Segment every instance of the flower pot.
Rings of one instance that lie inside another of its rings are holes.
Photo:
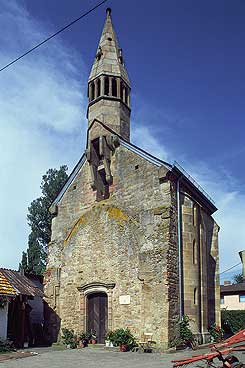
[[[97,344],[97,340],[96,339],[92,339],[91,342],[93,344]]]
[[[121,344],[119,347],[119,348],[121,352],[125,352],[128,351],[128,346],[125,344]]]

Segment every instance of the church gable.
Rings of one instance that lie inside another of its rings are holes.
[[[51,212],[57,214],[58,205],[62,205],[63,201],[62,199],[68,192],[67,196],[72,198],[76,191],[81,194],[80,201],[83,197],[82,193],[86,193],[87,198],[84,203],[91,203],[94,201],[109,198],[110,194],[114,192],[119,179],[116,175],[123,172],[123,181],[127,182],[127,177],[131,177],[134,172],[138,174],[132,176],[136,179],[141,177],[140,173],[147,171],[145,170],[155,171],[156,180],[158,180],[170,170],[172,166],[165,162],[156,158],[138,147],[125,141],[101,123],[95,120],[95,126],[103,130],[106,134],[92,141],[88,141],[86,151],[72,172],[63,188],[51,206]],[[144,184],[144,173],[140,181]],[[105,198],[103,198],[103,192],[107,192]],[[103,155],[98,155],[100,150]],[[100,189],[101,193],[97,194]],[[98,176],[97,172],[101,173]],[[116,168],[117,173],[114,172]]]

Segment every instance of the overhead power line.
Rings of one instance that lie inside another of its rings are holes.
[[[24,57],[38,48],[68,28],[83,18],[108,1],[109,0],[104,0],[92,8],[88,11],[83,14],[59,30],[35,46],[12,61],[0,69],[0,72],[6,69]]]
[[[221,272],[219,275],[223,275],[222,274],[227,272],[240,265],[241,265],[241,262],[239,262],[239,263],[233,266],[228,269],[226,269],[226,270]]]

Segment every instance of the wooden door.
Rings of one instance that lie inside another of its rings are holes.
[[[94,330],[96,331],[97,339],[98,343],[104,343],[107,330],[108,316],[108,301],[107,294],[101,292],[99,293],[93,293],[87,296],[87,330],[89,331]]]

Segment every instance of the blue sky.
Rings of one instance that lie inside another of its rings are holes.
[[[105,18],[105,7],[111,6],[113,21],[124,55],[132,87],[132,141],[158,156],[170,162],[177,160],[205,189],[214,199],[219,210],[215,216],[221,227],[220,236],[220,251],[221,271],[239,262],[238,251],[245,248],[245,195],[243,161],[245,151],[244,138],[245,54],[244,50],[245,28],[245,4],[243,0],[189,1],[180,2],[176,0],[122,1],[112,0],[36,51],[0,74],[0,134],[1,144],[0,151],[1,175],[0,188],[2,208],[0,217],[1,237],[1,266],[16,268],[27,243],[28,229],[26,223],[27,208],[30,202],[38,196],[41,177],[48,168],[67,164],[71,170],[84,149],[86,129],[87,80]],[[2,66],[96,4],[93,0],[80,0],[66,1],[0,0],[1,11],[0,60]]]

